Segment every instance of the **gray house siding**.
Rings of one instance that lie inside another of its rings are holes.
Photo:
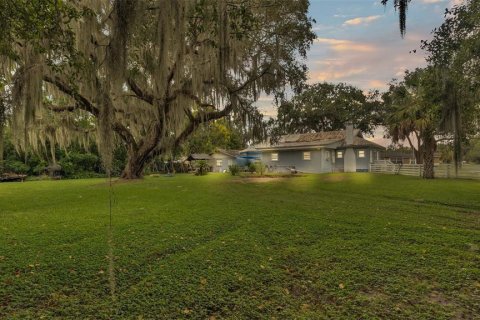
[[[262,151],[262,162],[274,171],[282,171],[287,170],[288,167],[293,167],[300,172],[311,173],[330,172],[331,170],[330,157],[327,150],[281,150],[277,151]],[[304,160],[304,152],[310,152],[310,160]],[[273,161],[271,155],[275,153],[278,154],[278,161]]]
[[[215,153],[211,155],[212,159],[212,160],[209,161],[209,165],[212,167],[212,171],[215,172],[224,172],[228,171],[228,167],[233,164],[235,163],[235,158],[229,156],[222,153]]]
[[[334,166],[335,170],[333,171],[342,172],[343,172],[344,168],[344,164],[345,150],[343,149],[339,150],[335,150],[334,153]],[[338,158],[338,151],[342,152],[342,158]]]
[[[359,149],[354,149],[356,161],[356,171],[369,171],[369,164],[375,160],[376,158],[377,151],[370,148],[357,148]],[[335,153],[335,171],[344,171],[344,161],[345,157],[346,149],[342,148],[343,149],[337,149]],[[343,158],[337,158],[337,152],[339,151],[343,153]],[[364,157],[360,159],[359,155],[360,151],[364,151]]]

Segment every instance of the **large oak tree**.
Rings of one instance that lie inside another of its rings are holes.
[[[277,95],[285,86],[298,87],[305,79],[306,66],[298,59],[305,56],[314,36],[311,30],[312,20],[307,17],[308,1],[270,0],[200,0],[196,1],[144,0],[93,1],[83,0],[68,5],[74,8],[75,15],[59,15],[55,23],[65,37],[74,40],[67,49],[59,47],[47,37],[41,38],[39,48],[26,39],[21,39],[16,43],[7,68],[3,68],[3,77],[15,71],[13,92],[17,102],[16,124],[25,133],[23,137],[29,144],[37,144],[46,138],[38,136],[38,123],[62,134],[51,134],[59,144],[65,144],[69,138],[67,132],[92,132],[78,126],[78,119],[95,119],[98,143],[108,168],[114,137],[112,131],[124,143],[128,151],[128,162],[123,174],[124,179],[141,177],[144,166],[153,155],[173,148],[180,143],[202,123],[228,116],[248,120],[248,111],[260,92]],[[62,13],[63,1],[43,1],[52,4],[50,12]]]

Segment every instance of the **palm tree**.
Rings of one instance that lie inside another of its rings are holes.
[[[434,158],[433,158],[437,143],[435,136],[439,133],[438,128],[440,117],[441,109],[436,100],[435,89],[432,85],[432,71],[429,69],[418,69],[412,72],[408,72],[402,82],[397,84],[393,84],[384,99],[390,110],[386,120],[386,125],[389,133],[394,143],[401,141],[407,140],[414,151],[417,163],[424,165],[423,177],[429,179],[434,178]]]

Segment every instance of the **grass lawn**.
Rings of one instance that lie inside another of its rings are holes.
[[[278,179],[249,179],[213,174],[203,177],[186,175],[152,178],[134,182],[115,184],[113,190],[113,230],[109,247],[109,189],[104,180],[49,181],[0,184],[0,318],[13,319],[171,319],[180,318],[203,319],[293,319],[478,319],[480,312],[480,182],[444,180],[426,181],[411,177],[363,174],[337,174]],[[109,252],[114,254],[113,273],[109,265]]]

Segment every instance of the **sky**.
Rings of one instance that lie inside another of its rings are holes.
[[[377,0],[310,0],[309,15],[317,21],[312,28],[317,37],[308,54],[306,62],[309,69],[309,83],[328,82],[344,82],[358,87],[365,91],[372,89],[385,90],[392,79],[402,77],[405,70],[425,66],[424,52],[420,49],[420,41],[431,39],[431,33],[434,28],[440,26],[444,19],[445,9],[459,3],[462,0],[412,0],[407,15],[407,31],[404,38],[400,36],[398,15],[393,6],[393,0],[385,7]],[[271,99],[265,96],[260,98],[258,104],[266,117],[276,117],[276,110]]]
[[[328,82],[344,82],[358,87],[366,91],[373,89],[385,90],[392,79],[401,78],[405,70],[425,66],[424,53],[420,48],[420,41],[431,39],[431,30],[441,25],[444,19],[445,8],[450,7],[462,0],[412,0],[407,16],[407,32],[403,40],[400,35],[399,28],[398,15],[391,3],[385,7],[377,0],[310,0],[309,16],[317,21],[312,27],[317,36],[308,54],[306,62],[309,69],[309,83]],[[267,117],[276,117],[276,111],[270,97],[260,97],[259,105]]]

